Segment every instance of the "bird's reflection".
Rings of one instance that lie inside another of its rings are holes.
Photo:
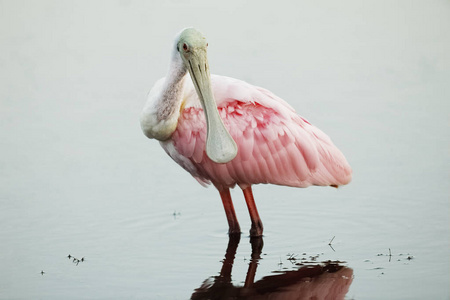
[[[298,300],[305,299],[332,299],[334,300],[343,299],[348,291],[353,278],[353,270],[340,264],[339,262],[319,262],[303,264],[297,264],[295,270],[283,271],[274,271],[272,275],[267,276],[255,282],[254,281],[258,264],[261,258],[261,254],[263,246],[263,237],[251,238],[252,253],[244,285],[240,286],[233,285],[231,278],[232,269],[238,245],[240,240],[240,235],[230,237],[222,267],[219,275],[208,278],[192,295],[191,299],[262,299],[294,299]]]

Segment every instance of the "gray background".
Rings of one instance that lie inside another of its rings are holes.
[[[194,26],[208,36],[209,60],[212,73],[239,78],[269,89],[290,103],[304,117],[330,135],[355,170],[352,184],[339,189],[317,188],[299,189],[266,185],[254,187],[255,196],[265,228],[265,244],[256,279],[271,274],[290,253],[320,254],[320,260],[339,259],[355,272],[348,299],[449,299],[449,179],[450,5],[448,1],[173,1],[123,1],[0,1],[0,299],[56,299],[105,298],[186,299],[207,278],[218,274],[228,240],[227,225],[218,193],[214,188],[204,189],[166,155],[157,142],[144,138],[139,126],[139,115],[152,84],[166,73],[174,35],[185,27]],[[251,249],[246,237],[250,224],[241,192],[231,192],[244,233],[233,270],[233,284],[243,285]],[[65,257],[70,254],[87,260],[77,266]],[[391,247],[393,256],[391,262],[386,255]],[[331,237],[335,251],[327,247]]]

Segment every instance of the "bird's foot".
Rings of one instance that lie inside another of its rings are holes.
[[[261,221],[258,221],[254,223],[253,222],[250,231],[250,237],[259,237],[263,235],[263,226]]]
[[[230,237],[233,236],[239,236],[241,235],[241,231],[239,227],[235,228],[229,228],[228,234]]]

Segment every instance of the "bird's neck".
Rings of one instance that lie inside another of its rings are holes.
[[[171,117],[172,117],[174,113],[179,112],[181,104],[185,78],[187,73],[187,71],[183,63],[179,57],[174,57],[170,65],[163,87],[157,108],[157,117],[159,121],[166,120]]]
[[[144,133],[147,137],[163,141],[168,139],[176,129],[180,112],[181,105],[183,100],[184,84],[187,71],[184,66],[181,58],[173,55],[167,76],[163,80],[163,82],[159,81],[149,93],[147,104],[142,113],[141,118],[141,126]]]

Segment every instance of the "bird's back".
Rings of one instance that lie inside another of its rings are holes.
[[[218,187],[232,187],[236,184],[245,185],[264,183],[301,187],[306,187],[311,185],[336,186],[347,184],[351,179],[351,168],[342,153],[323,132],[298,115],[289,104],[265,89],[253,86],[243,81],[221,76],[212,76],[212,85],[220,116],[238,146],[238,155],[231,161],[222,165],[212,162],[205,153],[206,126],[204,114],[193,87],[187,81],[184,99],[177,127],[170,140],[160,143],[170,156],[202,183],[212,183]]]

